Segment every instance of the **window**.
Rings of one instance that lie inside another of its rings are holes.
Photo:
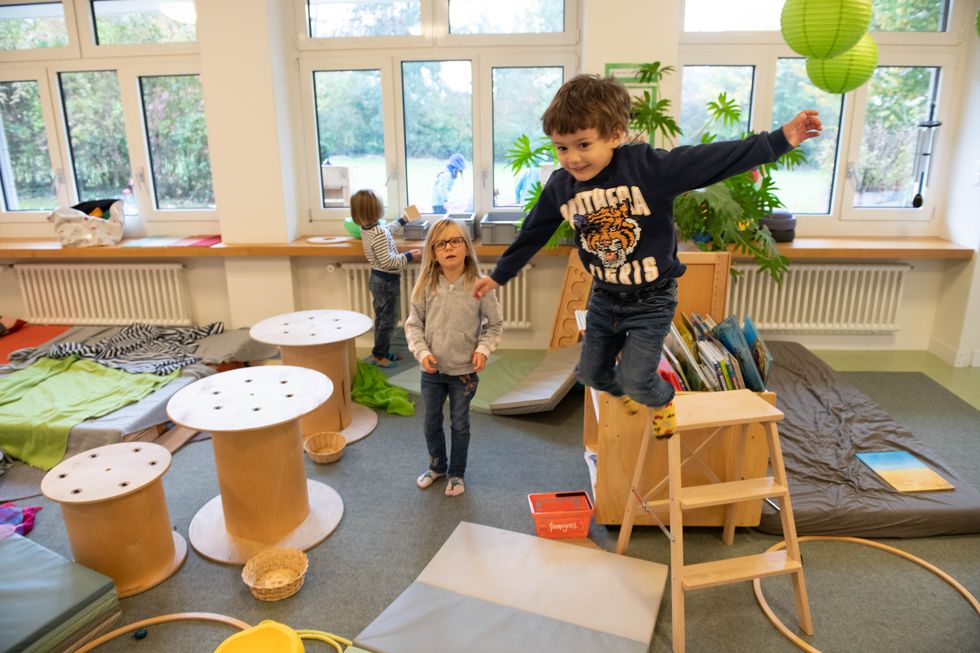
[[[418,35],[422,34],[421,4],[419,0],[394,1],[390,0],[367,1],[317,0],[307,0],[306,5],[307,10],[308,34],[314,38],[378,37],[408,35]]]
[[[786,0],[685,0],[684,31],[689,32],[747,32],[780,31],[780,16]],[[875,0],[869,32],[940,32],[946,30],[949,8],[949,0]]]
[[[313,82],[316,118],[318,159],[320,163],[322,207],[347,207],[352,189],[371,189],[382,198],[386,197],[387,170],[382,109],[382,77],[380,69],[359,70],[317,71],[313,73]]]
[[[0,82],[0,162],[0,180],[3,192],[4,210],[11,211],[53,210],[58,204],[51,168],[51,161],[40,97],[39,84],[35,81]]]
[[[535,172],[514,176],[505,157],[520,135],[541,139],[541,116],[559,86],[576,68],[577,3],[563,0],[505,0],[493,4],[468,0],[368,1],[300,0],[300,76],[310,220],[339,220],[349,216],[349,196],[361,188],[371,188],[385,200],[387,218],[396,217],[406,205],[415,205],[420,212],[483,212],[495,207],[518,207],[518,187],[531,186]]]
[[[685,0],[684,30],[688,32],[770,31],[779,31],[780,13],[786,0]]]
[[[472,66],[471,61],[422,61],[402,63],[402,95],[404,118],[404,147],[406,160],[408,203],[416,205],[422,212],[453,213],[473,210],[473,136],[472,109],[473,95]]]
[[[61,72],[59,78],[74,184],[79,202],[116,197],[123,197],[127,214],[136,214],[132,174],[127,145],[119,85],[115,71]]]
[[[96,43],[102,45],[152,44],[192,42],[196,41],[196,11],[194,0],[94,0],[92,4]]]
[[[902,222],[931,220],[938,195],[930,186],[928,169],[916,164],[931,160],[933,171],[952,151],[951,129],[946,125],[932,132],[935,139],[929,158],[915,156],[923,123],[949,121],[953,113],[952,70],[960,46],[955,42],[961,29],[973,28],[966,3],[952,3],[947,0],[876,0],[870,30],[879,47],[878,69],[867,83],[844,96],[825,93],[814,87],[806,75],[805,62],[784,43],[778,29],[783,0],[686,0],[681,52],[684,69],[681,103],[681,125],[688,133],[698,121],[691,118],[706,93],[699,90],[702,84],[715,92],[730,89],[730,70],[752,65],[750,126],[753,131],[777,129],[805,107],[817,109],[825,129],[821,137],[802,144],[809,162],[794,170],[774,172],[779,197],[800,219],[797,234],[854,233],[855,227],[845,221],[893,221],[896,227],[875,227],[875,233],[909,235]],[[708,67],[717,75],[729,75],[697,84],[690,78],[693,67]],[[933,173],[933,185],[943,181]]]
[[[489,3],[484,0],[449,0],[449,33],[454,34],[522,34],[561,33],[564,29],[564,0],[499,0]]]
[[[714,135],[716,140],[728,140],[735,139],[748,132],[751,119],[754,66],[701,66],[689,65],[683,67],[682,94],[680,123],[682,134],[678,144],[695,144],[701,142],[701,136],[706,133]],[[741,122],[732,125],[710,124],[707,106],[709,102],[716,102],[720,93],[725,93],[729,101],[733,101],[742,109]]]
[[[156,208],[165,210],[180,209],[215,209],[215,204],[205,124],[202,92],[199,75],[140,76],[140,87],[146,138],[152,173],[152,188]]]
[[[492,67],[493,132],[493,206],[514,207],[523,206],[532,190],[534,183],[542,180],[541,168],[526,170],[516,177],[507,164],[506,153],[520,136],[527,135],[533,142],[542,137],[541,118],[550,101],[564,80],[563,68],[559,66],[547,67]],[[553,163],[550,161],[540,161],[539,165]]]
[[[65,18],[64,8],[60,2],[21,4],[0,6],[0,50],[16,50],[40,48],[60,48],[68,45],[68,35]]]
[[[807,157],[807,162],[800,168],[792,171],[774,170],[773,178],[778,188],[778,194],[788,210],[795,213],[831,214],[834,183],[844,96],[829,94],[813,86],[807,78],[804,58],[780,58],[777,63],[773,101],[773,117],[769,129],[774,130],[789,122],[804,106],[818,110],[824,129],[819,138],[808,140],[801,146]]]
[[[855,166],[855,189],[853,207],[890,207],[913,208],[913,198],[923,190],[926,168],[916,175],[914,157],[919,139],[919,125],[935,119],[936,95],[939,79],[939,69],[932,67],[878,67],[869,83],[863,128],[861,132],[860,157]]]
[[[35,63],[4,66],[0,78],[0,182],[3,199],[0,222],[42,222],[51,209],[91,200],[122,198],[128,222],[146,233],[174,233],[174,221],[195,221],[188,229],[214,229],[205,222],[216,220],[211,164],[207,140],[201,80],[196,60],[196,0],[71,0],[29,3],[0,0],[0,60]]]

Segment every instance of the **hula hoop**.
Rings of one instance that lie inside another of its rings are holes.
[[[924,560],[899,549],[873,541],[855,537],[833,536],[803,536],[797,538],[797,542],[814,541],[829,541],[848,542],[871,547],[908,559],[934,574],[951,586],[965,598],[980,616],[980,603],[965,587],[944,571]],[[755,578],[752,582],[756,599],[767,618],[784,636],[801,649],[810,653],[820,653],[822,652],[805,641],[789,629],[774,613],[763,595],[760,578]],[[785,548],[786,544],[785,540],[770,547],[766,552],[772,552]]]

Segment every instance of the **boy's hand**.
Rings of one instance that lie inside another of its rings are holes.
[[[437,361],[435,357],[430,354],[421,361],[421,365],[424,371],[428,373],[437,373]]]
[[[481,299],[490,292],[499,287],[499,284],[489,277],[482,277],[474,284],[473,293],[473,297]]]
[[[422,253],[420,249],[411,249],[407,252],[411,255],[413,261],[417,261],[420,260]]]
[[[801,143],[806,140],[820,135],[822,128],[822,123],[818,117],[818,112],[815,110],[804,110],[799,113],[789,122],[784,125],[782,129],[787,140],[793,147],[797,147]]]
[[[479,352],[474,352],[472,356],[472,364],[474,368],[474,372],[481,372],[486,366],[487,357]]]

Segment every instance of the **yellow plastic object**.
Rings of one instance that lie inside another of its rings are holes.
[[[272,620],[264,620],[257,625],[233,635],[220,644],[213,653],[304,653],[305,649],[298,633],[289,627]]]

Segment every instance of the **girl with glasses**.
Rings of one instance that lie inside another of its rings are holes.
[[[469,407],[478,385],[478,373],[485,368],[487,359],[500,342],[503,329],[502,315],[495,293],[488,293],[478,300],[473,295],[473,288],[480,276],[475,250],[465,230],[454,219],[444,218],[430,225],[418,277],[412,292],[409,316],[404,325],[409,349],[421,365],[421,396],[424,408],[424,430],[430,465],[415,481],[420,489],[428,488],[437,480],[447,475],[446,496],[457,496],[465,492],[464,479],[470,435]],[[443,424],[443,407],[448,397],[450,410],[451,449],[448,459]]]

